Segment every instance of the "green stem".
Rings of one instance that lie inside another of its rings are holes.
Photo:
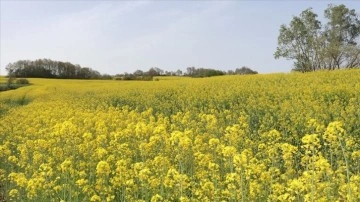
[[[345,161],[346,167],[347,183],[347,189],[350,199],[351,202],[353,200],[351,200],[352,198],[352,194],[350,184],[350,174],[349,170],[348,161],[346,157],[344,145],[343,147],[343,144],[339,138],[339,140],[342,151],[343,156]]]
[[[314,167],[314,148],[312,148],[312,158],[311,156],[312,166],[311,164],[312,168],[311,166],[312,171],[312,175],[311,186],[311,201],[314,202],[314,178],[315,174]]]

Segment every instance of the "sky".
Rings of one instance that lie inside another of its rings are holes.
[[[292,61],[281,59],[276,60],[273,55],[276,49],[280,25],[289,23],[293,17],[298,15],[304,10],[310,7],[322,18],[324,9],[331,3],[337,5],[342,3],[348,7],[360,10],[360,3],[356,1],[287,1],[283,0],[271,1],[260,0],[250,1],[241,0],[225,1],[186,0],[172,1],[164,0],[142,1],[105,1],[89,0],[85,1],[47,0],[32,1],[28,0],[0,0],[0,75],[6,75],[5,68],[7,64],[25,59],[32,60],[44,58],[76,64],[96,70],[103,74],[131,73],[138,69],[145,71],[152,67],[156,67],[168,71],[185,70],[191,66],[217,69],[226,71],[246,66],[261,73],[290,72],[292,65]]]

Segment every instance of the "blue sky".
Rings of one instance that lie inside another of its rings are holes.
[[[287,72],[291,70],[292,62],[284,59],[275,60],[273,54],[276,48],[280,25],[289,23],[293,16],[297,15],[303,10],[310,7],[322,18],[324,10],[329,3],[336,4],[344,3],[347,7],[360,10],[360,3],[355,1],[204,1],[97,1],[93,0],[85,1],[63,1],[59,0],[21,1],[0,0],[0,68],[0,74],[6,74],[5,67],[8,63],[23,59],[29,59],[48,58],[53,60],[66,61],[86,67],[90,67],[102,73],[116,74],[126,72],[133,72],[138,69],[147,70],[151,67],[158,67],[162,69],[175,71],[179,69],[184,70],[190,66],[212,68],[224,70],[234,69],[243,66],[247,66],[261,73]]]

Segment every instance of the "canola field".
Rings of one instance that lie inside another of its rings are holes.
[[[200,201],[360,201],[360,70],[341,70],[301,74],[297,73],[203,78],[160,77],[158,81],[105,81],[28,79],[34,85],[0,93],[0,201]]]

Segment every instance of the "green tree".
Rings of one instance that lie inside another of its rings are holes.
[[[34,61],[28,60],[20,60],[16,62],[8,64],[6,67],[9,75],[17,77],[27,77],[50,78],[54,78],[75,79],[97,79],[102,78],[100,73],[88,67],[82,67],[79,65],[75,65],[69,62],[53,61],[49,59],[38,59]]]
[[[335,6],[330,4],[324,13],[326,18],[328,19],[328,23],[326,24],[324,34],[326,38],[327,45],[327,49],[326,53],[329,58],[328,63],[328,68],[339,68],[343,66],[347,68],[352,67],[358,65],[360,54],[360,49],[357,43],[357,39],[360,34],[360,21],[354,9],[348,9],[343,5]]]
[[[289,25],[281,25],[278,40],[278,46],[274,55],[276,59],[281,58],[285,58],[290,60],[294,60],[294,70],[303,72],[312,71],[323,69],[348,68],[360,65],[360,49],[358,43],[358,39],[360,35],[360,21],[354,9],[350,10],[343,5],[335,6],[330,4],[324,13],[327,22],[324,27],[317,18],[317,14],[313,12],[311,8],[305,10],[298,16],[293,17]]]
[[[238,74],[242,75],[249,74],[258,74],[258,72],[251,69],[248,67],[244,66],[240,68],[236,68],[234,72],[234,74]]]
[[[320,56],[319,47],[321,46],[320,42],[321,34],[321,22],[317,18],[317,14],[314,13],[311,8],[309,8],[302,12],[298,17],[294,17],[289,26],[281,25],[280,30],[280,34],[278,38],[278,46],[276,51],[274,55],[276,59],[283,57],[287,59],[295,60],[294,63],[294,69],[302,71],[310,71],[314,70],[319,67],[321,63],[319,60]]]

